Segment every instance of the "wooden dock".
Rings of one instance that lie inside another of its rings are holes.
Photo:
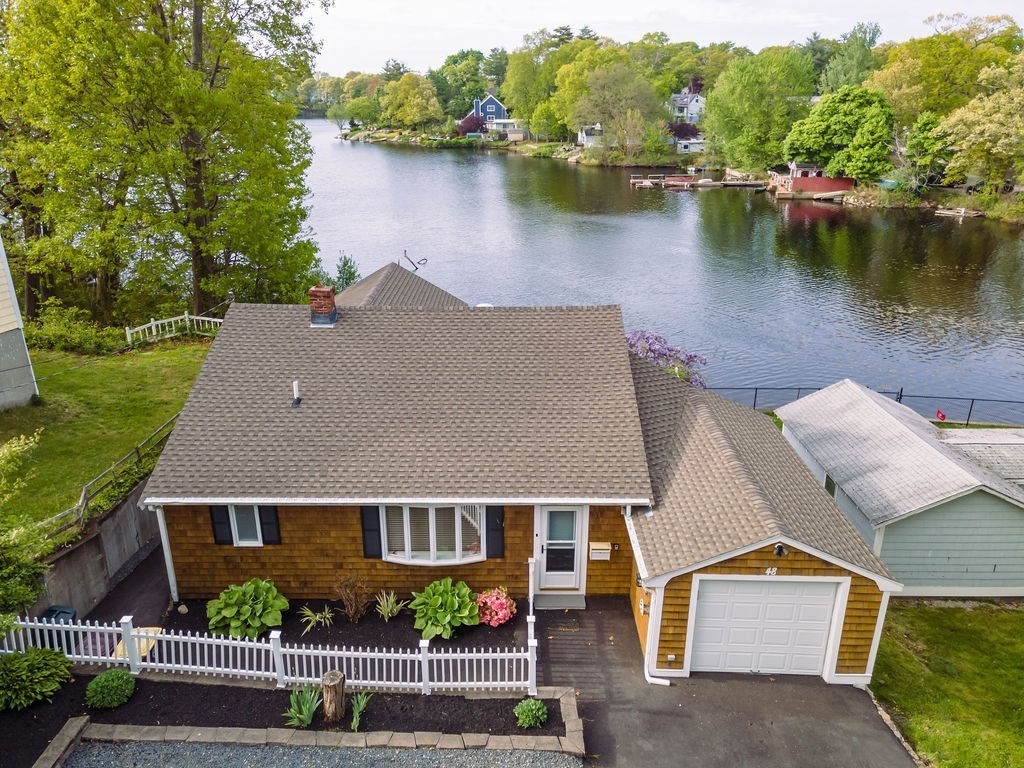
[[[708,178],[700,178],[694,175],[684,176],[675,176],[660,174],[650,174],[646,176],[642,174],[631,174],[629,181],[630,186],[635,189],[651,189],[655,188],[679,190],[710,189],[728,187],[764,189],[766,185],[765,181],[743,180],[734,180],[718,181]]]
[[[976,210],[968,209],[962,207],[953,209],[943,208],[937,208],[935,211],[935,215],[940,216],[963,218],[967,217],[968,218],[979,217],[983,215],[982,212]]]

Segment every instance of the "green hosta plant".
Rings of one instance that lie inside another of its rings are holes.
[[[290,606],[288,600],[279,593],[272,581],[254,578],[241,585],[232,585],[222,592],[218,598],[207,602],[207,614],[210,632],[254,639],[271,627],[281,626],[282,620],[282,612]]]
[[[304,687],[292,690],[290,694],[290,706],[283,714],[286,724],[294,728],[305,728],[309,727],[322,701],[321,691],[311,686]]]
[[[479,623],[479,609],[475,601],[475,595],[463,581],[453,584],[452,579],[448,577],[436,581],[427,586],[422,593],[413,593],[413,599],[408,606],[415,612],[415,629],[421,630],[423,638],[429,640],[438,635],[446,639],[451,637],[455,629],[461,626],[471,626]]]
[[[399,601],[396,596],[395,592],[382,590],[376,597],[376,611],[386,623],[398,614],[408,605],[408,601]]]
[[[31,647],[22,652],[11,653],[0,656],[0,712],[7,710],[21,710],[38,701],[51,701],[54,694],[72,677],[70,671],[71,663],[61,651]]]
[[[514,708],[514,713],[519,727],[527,728],[540,727],[546,722],[548,715],[547,707],[542,700],[527,698],[519,702]]]

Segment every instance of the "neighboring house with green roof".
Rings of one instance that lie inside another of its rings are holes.
[[[906,595],[935,596],[1024,596],[1024,479],[1024,430],[941,429],[907,407],[847,379],[779,408],[776,414],[784,421],[783,434],[895,577],[904,583]]]
[[[315,286],[309,306],[232,305],[142,497],[158,515],[173,598],[207,598],[242,577],[272,578],[289,598],[326,598],[341,579],[353,575],[371,588],[408,593],[447,575],[479,590],[505,584],[517,598],[529,591],[527,560],[537,559],[534,599],[539,607],[584,607],[590,595],[623,595],[631,599],[649,679],[712,671],[810,674],[838,684],[869,681],[888,597],[900,588],[765,416],[686,384],[651,364],[629,358],[619,307],[472,307],[399,266],[390,264],[339,294]]]

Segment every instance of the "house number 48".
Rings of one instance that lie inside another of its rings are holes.
[[[775,567],[770,567],[765,569],[765,575],[770,576],[775,576],[777,573],[777,568]]]

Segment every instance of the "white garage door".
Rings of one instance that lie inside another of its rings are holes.
[[[799,674],[822,674],[837,585],[833,582],[764,580],[700,580],[692,639],[691,671],[714,671]]]

